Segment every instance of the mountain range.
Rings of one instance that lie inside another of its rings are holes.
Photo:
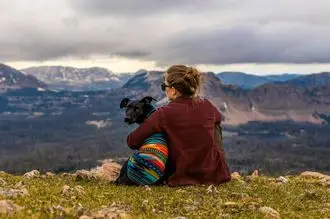
[[[0,63],[0,90],[14,89],[25,88],[33,87],[34,88],[46,88],[47,86],[45,83],[39,80],[35,77],[31,75],[26,74],[11,67]]]
[[[277,83],[267,83],[250,90],[244,89],[238,86],[225,84],[212,72],[203,73],[203,85],[201,91],[201,95],[210,99],[223,113],[225,123],[234,125],[244,123],[251,121],[268,121],[285,120],[304,121],[316,123],[320,123],[324,122],[320,115],[330,115],[330,83],[323,83],[330,78],[330,73],[325,73],[302,76],[285,82]],[[163,72],[155,71],[150,71],[136,75],[127,82],[122,88],[128,90],[132,96],[152,95],[159,100],[158,106],[166,102],[165,94],[159,88],[163,78]],[[305,77],[306,81],[305,84],[310,86],[302,86]],[[311,81],[316,83],[307,83]]]
[[[97,90],[108,90],[120,87],[134,74],[128,73],[116,74],[104,68],[95,67],[89,68],[78,68],[58,66],[43,66],[41,67],[34,67],[23,69],[21,71],[34,76],[45,83],[49,85],[49,88],[60,90],[72,90],[76,91]]]
[[[325,118],[329,118],[330,112],[330,73],[325,73],[298,76],[285,74],[277,77],[273,76],[273,81],[264,83],[256,87],[248,89],[237,84],[228,84],[219,79],[225,75],[211,73],[206,71],[203,75],[203,85],[201,91],[201,95],[208,98],[222,111],[223,115],[224,123],[233,125],[245,123],[252,121],[272,121],[283,120],[304,121],[316,123],[326,122]],[[102,91],[108,91],[107,95],[93,95],[96,102],[104,102],[104,109],[114,107],[111,104],[113,98],[118,99],[127,96],[133,98],[137,98],[146,95],[150,95],[157,99],[157,105],[162,105],[167,103],[167,99],[164,92],[160,91],[160,86],[163,81],[163,71],[154,71],[140,70],[135,73],[131,73],[118,75],[101,68],[79,69],[64,67],[42,67],[26,69],[19,71],[5,65],[0,65],[0,91],[5,92],[9,89],[17,89],[30,88],[40,90],[47,89],[51,91],[55,88],[60,88],[66,90],[64,86],[70,86],[69,92],[73,90],[83,92],[82,95],[72,95],[69,93],[62,93],[61,103],[65,103],[60,107],[65,110],[65,106],[73,106],[77,103],[82,104],[80,107],[89,107],[88,102],[89,92]],[[17,99],[9,98],[15,102],[8,103],[12,109],[15,104],[26,104],[21,107],[26,109],[40,105],[44,111],[47,107],[37,99],[38,103],[29,103],[29,100],[24,99],[24,95],[41,95],[41,93],[24,90],[25,91],[15,93],[11,92],[10,95],[20,95],[21,97]],[[52,94],[47,91],[47,102],[52,102]],[[6,93],[3,93],[1,102],[7,103]],[[67,99],[64,95],[70,95],[70,104],[67,105]],[[54,99],[58,98],[55,94]]]
[[[291,74],[271,75],[261,76],[249,74],[241,72],[221,72],[223,73],[218,73],[217,75],[221,81],[225,84],[229,84],[236,85],[243,88],[247,89],[251,89],[264,84],[274,82],[282,82],[294,79],[300,76],[301,75],[295,74]]]

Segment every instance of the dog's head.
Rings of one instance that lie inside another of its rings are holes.
[[[140,100],[130,100],[129,98],[125,98],[121,101],[120,106],[120,108],[125,108],[126,110],[125,120],[124,120],[127,124],[131,124],[135,123],[139,124],[143,122],[147,117],[150,112],[153,108],[151,104],[152,100],[156,100],[154,98],[150,96],[146,96]]]

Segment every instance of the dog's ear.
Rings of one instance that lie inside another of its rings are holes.
[[[122,99],[122,100],[120,104],[120,108],[124,108],[127,107],[128,102],[129,104],[130,99],[129,98],[126,98]]]
[[[147,96],[145,97],[139,101],[142,102],[146,104],[150,104],[152,101],[153,100],[157,101],[156,100],[155,98],[154,100],[154,98],[150,96]]]

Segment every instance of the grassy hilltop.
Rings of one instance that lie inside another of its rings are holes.
[[[188,218],[326,218],[330,218],[330,181],[328,176],[307,177],[303,176],[287,176],[280,178],[276,178],[261,176],[248,176],[242,177],[238,176],[229,183],[217,187],[205,186],[170,188],[166,186],[160,187],[119,187],[102,180],[79,180],[72,174],[57,175],[49,174],[30,178],[2,173],[0,175],[0,218],[80,218],[84,219],[93,218],[175,218],[179,219]]]

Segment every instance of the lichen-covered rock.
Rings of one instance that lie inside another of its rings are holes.
[[[86,170],[82,169],[84,170],[78,170],[75,172],[75,176],[77,180],[81,179],[85,179],[89,180],[95,177],[93,175],[90,171]]]
[[[25,185],[23,181],[20,181],[14,185],[15,190],[16,189],[20,189],[25,188]]]
[[[85,194],[85,191],[83,187],[78,185],[79,186],[75,186],[74,189],[74,191],[79,195]]]
[[[92,170],[93,174],[97,177],[96,178],[113,182],[114,181],[115,181],[119,174],[122,166],[119,164],[111,160],[107,160],[106,162],[104,161],[101,166],[99,166]]]
[[[51,172],[46,172],[45,176],[46,174],[46,177],[51,177],[55,176],[55,174]]]
[[[73,199],[77,197],[75,196],[80,196],[85,194],[84,188],[81,186],[79,186],[79,185],[72,188],[70,186],[66,185],[64,185],[61,190],[61,193],[63,196],[70,197]]]
[[[323,186],[327,186],[330,187],[330,176],[326,176],[320,180],[320,181]]]
[[[94,218],[89,216],[83,215],[78,218],[80,219],[92,219]]]
[[[71,195],[70,194],[70,190],[71,192],[70,188],[71,190],[70,186],[66,185],[64,185],[61,190],[61,194],[65,196]]]
[[[17,212],[23,209],[23,207],[17,205],[12,202],[13,201],[7,200],[0,200],[0,214],[8,214],[12,213]]]
[[[224,206],[227,208],[234,208],[239,207],[239,203],[233,202],[228,202],[224,203]]]
[[[114,219],[129,218],[128,211],[129,213],[129,208],[126,206],[122,205],[118,205],[114,203],[108,207],[101,209],[91,216],[93,217],[92,218],[112,219]]]
[[[28,190],[25,188],[21,189],[0,189],[0,195],[7,197],[15,197],[13,198],[24,196],[29,194]]]
[[[207,194],[211,194],[218,193],[218,192],[217,188],[213,185],[209,185],[211,186],[208,186],[207,190]]]
[[[33,170],[29,172],[28,172],[23,175],[24,178],[35,178],[40,177],[40,172],[37,170]]]
[[[281,218],[279,212],[278,212],[272,208],[265,206],[266,207],[262,207],[258,209],[260,213],[262,213],[265,217],[267,219],[279,219]]]
[[[8,184],[7,183],[4,179],[0,178],[0,186],[4,186]]]
[[[282,176],[281,176],[277,178],[276,181],[284,184],[285,182],[286,184],[289,180],[286,178]]]
[[[304,177],[309,177],[320,178],[320,179],[325,177],[327,175],[321,174],[323,173],[308,171],[306,171],[300,174],[300,175]]]
[[[113,161],[108,159],[108,160],[103,161],[101,166],[97,166],[97,167],[90,170],[91,171],[85,170],[80,170],[76,171],[75,176],[76,174],[76,179],[88,179],[86,180],[94,179],[105,180],[110,182],[114,182],[118,176],[120,172],[121,168],[121,165]]]
[[[231,175],[231,179],[236,180],[237,180],[241,179],[241,175],[237,172],[233,172]]]

